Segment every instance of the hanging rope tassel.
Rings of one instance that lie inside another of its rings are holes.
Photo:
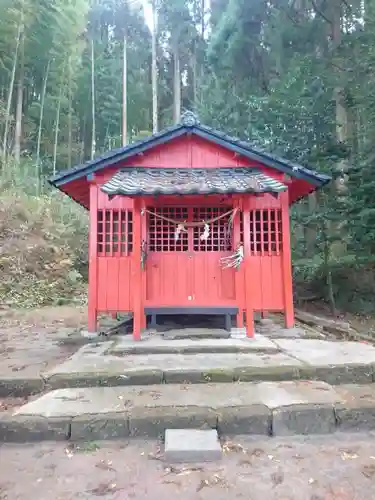
[[[184,225],[184,224],[181,223],[177,225],[175,233],[175,240],[176,242],[179,240],[181,232],[186,232],[187,230]]]
[[[204,226],[204,231],[200,237],[201,241],[207,241],[210,235],[210,229],[209,224],[205,223]]]
[[[235,253],[229,256],[224,257],[220,259],[221,263],[223,269],[228,268],[234,268],[238,269],[243,261],[244,259],[244,248],[242,244],[240,244],[237,249]]]

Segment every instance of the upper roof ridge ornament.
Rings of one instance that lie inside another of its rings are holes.
[[[180,123],[185,126],[192,127],[198,125],[199,125],[200,122],[198,117],[194,112],[190,111],[186,111],[182,114],[181,118]]]

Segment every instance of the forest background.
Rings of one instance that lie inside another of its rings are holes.
[[[86,301],[88,213],[50,188],[45,180],[52,174],[148,135],[179,120],[183,110],[195,110],[202,122],[249,141],[253,144],[333,176],[331,186],[292,207],[293,262],[296,302],[317,301],[332,309],[372,314],[375,288],[375,157],[373,143],[375,132],[375,0],[143,0],[0,0],[0,307],[30,307]]]

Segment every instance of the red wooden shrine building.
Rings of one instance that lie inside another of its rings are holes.
[[[223,314],[226,318],[226,325],[229,329],[231,316],[237,316],[237,327],[243,327],[245,316],[248,337],[254,333],[253,312],[284,311],[286,328],[294,325],[289,215],[290,205],[328,182],[329,177],[272,155],[255,149],[251,145],[200,124],[193,113],[186,112],[180,123],[152,136],[109,153],[97,159],[58,174],[50,182],[90,211],[88,331],[96,331],[98,313],[132,312],[134,317],[134,339],[140,339],[142,329],[146,327],[146,317],[150,315],[154,324],[158,314]]]

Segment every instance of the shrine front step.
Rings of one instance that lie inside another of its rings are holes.
[[[127,342],[125,338],[122,343],[111,342],[85,346],[65,362],[42,374],[46,390],[74,387],[117,386],[165,384],[188,384],[217,383],[294,380],[320,380],[334,385],[351,383],[368,384],[375,381],[375,348],[357,343],[336,343],[312,340],[273,340],[260,338],[259,348],[267,348],[269,342],[273,350],[269,352],[265,351],[213,352],[212,341],[173,341],[169,344],[164,344],[162,340],[137,343]],[[217,341],[225,348],[243,349],[256,348],[257,344],[254,340],[248,343],[239,339],[228,339],[228,341]],[[164,346],[175,351],[163,353]],[[133,349],[146,349],[135,354]],[[178,349],[186,349],[182,354]]]
[[[54,440],[88,441],[106,439],[125,439],[132,437],[163,439],[166,429],[215,429],[220,436],[243,435],[285,436],[295,435],[326,434],[338,431],[375,431],[375,385],[346,385],[334,387],[322,382],[289,381],[276,383],[270,382],[228,384],[186,385],[167,385],[132,387],[60,389],[50,392],[12,412],[4,413],[0,418],[0,442],[20,442]]]

